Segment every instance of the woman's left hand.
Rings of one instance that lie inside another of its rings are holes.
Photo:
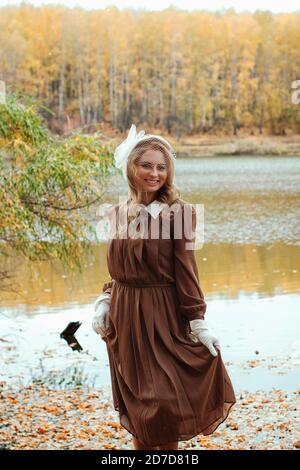
[[[200,319],[190,320],[191,331],[190,336],[193,342],[200,342],[206,346],[215,358],[218,354],[216,348],[220,350],[220,343],[218,339],[214,336],[210,334],[208,327],[205,321]]]

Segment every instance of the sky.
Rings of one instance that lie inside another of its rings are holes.
[[[248,11],[252,12],[256,10],[268,10],[274,13],[300,11],[300,4],[299,0],[220,0],[156,0],[63,0],[59,1],[55,0],[29,0],[25,1],[11,0],[0,0],[0,6],[11,5],[18,5],[21,3],[28,3],[37,6],[48,4],[62,4],[70,7],[79,6],[85,9],[103,9],[112,5],[117,6],[120,10],[127,8],[153,10],[160,11],[172,5],[180,9],[189,11],[196,10],[202,10],[213,11],[222,10],[230,8],[234,8],[236,12]]]

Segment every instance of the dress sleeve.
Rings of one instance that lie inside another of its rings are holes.
[[[180,213],[179,221],[182,225],[181,233],[183,235],[177,238],[173,234],[174,248],[174,275],[175,279],[177,296],[179,304],[179,312],[189,321],[196,319],[204,319],[206,310],[206,304],[202,290],[199,281],[199,275],[194,252],[194,249],[190,249],[191,245],[195,240],[195,236],[192,237],[191,229],[194,233],[196,229],[196,209],[190,204],[188,204],[187,217],[184,216],[183,207]],[[185,224],[186,231],[184,231],[183,220]],[[185,248],[188,243],[189,249]]]

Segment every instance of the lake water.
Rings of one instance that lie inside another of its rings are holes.
[[[220,157],[177,159],[175,183],[180,187],[182,197],[191,202],[204,205],[204,246],[195,252],[200,276],[200,282],[208,304],[206,318],[213,332],[220,338],[222,355],[236,390],[251,390],[280,388],[288,390],[299,389],[300,351],[300,158],[296,157]],[[93,302],[109,277],[106,265],[106,242],[94,247],[92,255],[86,257],[82,274],[70,273],[57,262],[30,263],[15,259],[6,261],[6,266],[15,271],[15,292],[1,292],[0,313],[2,363],[0,380],[6,380],[13,384],[29,383],[32,377],[44,376],[60,387],[67,387],[73,376],[86,384],[109,387],[110,379],[105,343],[91,330],[91,322]],[[76,336],[83,348],[81,352],[71,350],[59,335],[69,321],[83,321]],[[107,202],[117,202],[118,196],[126,197],[126,185],[120,175],[116,187],[112,187],[107,197]]]

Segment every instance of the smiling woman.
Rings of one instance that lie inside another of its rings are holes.
[[[152,198],[155,196],[154,192],[158,191],[165,184],[167,177],[167,165],[163,153],[159,150],[155,150],[149,149],[139,158],[136,165],[136,169],[135,173],[136,183],[138,184],[141,191],[146,193],[149,192],[148,198],[145,202],[146,204],[150,203]]]
[[[142,207],[146,236],[134,238],[124,233],[109,240],[107,254],[108,268],[112,281],[103,285],[103,303],[105,293],[111,295],[106,332],[102,337],[106,342],[110,368],[114,408],[119,411],[120,423],[133,435],[133,445],[136,450],[178,450],[178,441],[185,441],[201,433],[210,434],[225,420],[236,400],[230,379],[225,368],[217,339],[210,334],[204,321],[206,304],[199,282],[198,270],[193,250],[185,248],[191,238],[186,235],[186,209],[190,210],[193,233],[196,227],[196,212],[191,204],[186,204],[179,196],[179,189],[173,184],[174,170],[174,157],[171,146],[160,136],[144,136],[134,145],[123,146],[124,154],[119,153],[120,160],[124,163],[123,173],[129,184],[129,200],[124,204],[116,204],[112,213],[119,234],[119,216],[130,212],[134,223],[136,215],[133,208],[147,204],[147,211]],[[170,237],[164,237],[164,208],[168,209],[170,225]],[[158,220],[158,237],[152,237],[152,217]],[[175,236],[175,221],[180,224],[180,237]],[[195,324],[196,342],[190,335]],[[154,199],[157,210],[151,209]]]
[[[169,204],[173,201],[180,195],[180,190],[173,184],[175,153],[169,142],[159,136],[151,135],[147,135],[147,138],[143,137],[135,146],[128,157],[126,178],[128,182],[130,196],[134,202],[148,205],[156,199]]]

